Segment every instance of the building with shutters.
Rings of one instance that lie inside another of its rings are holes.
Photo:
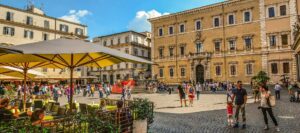
[[[8,6],[0,4],[0,45],[18,45],[22,44],[48,40],[57,39],[63,37],[76,37],[82,39],[87,39],[87,26],[81,24],[68,21],[48,16],[40,9],[35,7],[32,4],[25,9],[21,9]],[[46,75],[41,78],[55,78],[59,79],[64,78],[69,78],[68,75],[69,75],[67,70],[55,69],[37,69]],[[78,72],[75,74],[78,78],[81,74],[81,72]]]
[[[221,82],[226,81],[236,82],[238,79],[246,83],[250,83],[253,76],[262,70],[268,73],[271,78],[270,83],[280,82],[284,74],[291,81],[297,80],[296,60],[294,52],[291,47],[294,42],[294,38],[292,33],[293,27],[299,20],[298,17],[300,13],[300,0],[228,0],[223,2],[188,10],[150,19],[152,27],[152,61],[158,65],[153,65],[152,69],[154,76],[159,80],[171,84],[177,84],[181,82],[191,80],[199,82],[210,81],[212,80]]]

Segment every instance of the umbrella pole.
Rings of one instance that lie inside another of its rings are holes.
[[[26,96],[27,86],[26,81],[27,83],[27,71],[29,70],[25,69],[23,70],[24,72],[24,83],[23,84],[24,88],[24,92],[22,93],[24,93],[23,102],[23,108],[25,112],[26,110]]]
[[[70,104],[70,109],[72,109],[73,95],[73,72],[74,68],[70,68],[70,102],[69,100]]]
[[[70,73],[71,71],[70,76],[70,110],[72,110],[73,106],[72,108],[73,96],[73,76],[74,66],[72,65],[74,65],[73,61],[74,57],[73,56],[75,55],[71,54],[71,63],[70,67],[71,65],[70,69]]]

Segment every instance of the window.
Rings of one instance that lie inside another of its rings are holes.
[[[228,24],[230,25],[235,24],[235,19],[233,14],[229,15],[228,16]]]
[[[173,26],[170,26],[169,29],[169,35],[170,35],[174,34],[174,30]]]
[[[163,29],[161,28],[159,28],[159,34],[158,32],[159,36],[163,36]]]
[[[287,13],[286,5],[281,5],[280,8],[280,16],[284,16],[288,14]]]
[[[173,51],[174,49],[175,48],[171,47],[169,49],[169,56],[172,57],[174,56],[174,52]]]
[[[286,62],[284,63],[283,64],[283,73],[290,73],[290,69],[289,64],[290,63]]]
[[[185,68],[181,68],[181,77],[184,77],[185,75]]]
[[[121,39],[119,37],[118,39],[118,44],[122,43],[121,42]]]
[[[134,36],[136,37],[134,38],[136,43],[140,42],[139,41],[139,40],[138,36]]]
[[[134,55],[137,56],[138,56],[138,49],[134,48]]]
[[[126,62],[125,67],[128,68],[128,63],[127,64]]]
[[[275,7],[269,7],[268,10],[269,18],[271,18],[275,17]]]
[[[198,42],[197,44],[196,42],[196,52],[198,53],[202,52],[202,43]]]
[[[159,48],[159,58],[163,58],[163,48]]]
[[[49,40],[49,35],[45,33],[43,35],[43,39],[44,41]]]
[[[117,64],[117,68],[120,69],[120,64]]]
[[[215,71],[216,69],[216,75],[219,76],[221,75],[221,66],[216,66]]]
[[[28,16],[27,16],[26,20],[26,24],[29,25],[33,25],[33,18]]]
[[[245,42],[245,46],[246,50],[251,50],[252,46],[252,38],[248,37],[244,39]]]
[[[145,54],[144,50],[141,50],[141,54],[143,55],[140,56],[144,56],[144,52]]]
[[[107,41],[103,41],[103,46],[106,46],[107,45]]]
[[[201,28],[201,21],[199,20],[195,22],[195,28],[196,30],[200,30]]]
[[[83,35],[83,29],[77,28],[75,30],[75,34],[78,35]]]
[[[47,72],[47,68],[43,68],[42,70],[43,72]]]
[[[28,38],[33,39],[34,34],[33,31],[25,30],[24,31],[24,38]]]
[[[285,35],[281,35],[281,39],[282,45],[288,45],[288,35],[286,33]]]
[[[110,44],[113,45],[114,44],[114,40],[112,39],[111,38]]]
[[[68,26],[63,24],[60,24],[60,31],[64,32],[68,32]]]
[[[180,55],[183,56],[185,55],[185,48],[186,47],[182,46],[180,48]]]
[[[244,14],[244,22],[250,22],[251,20],[251,12],[249,11],[245,11]]]
[[[246,74],[249,75],[253,74],[253,65],[251,64],[246,64]]]
[[[3,27],[3,34],[6,35],[14,36],[15,32],[15,29],[11,27]]]
[[[127,54],[129,54],[129,49],[127,47],[125,50],[126,55]]]
[[[49,29],[50,28],[50,24],[49,21],[45,20],[44,23],[44,28]]]
[[[116,79],[121,79],[121,78],[120,74],[117,74],[116,77]]]
[[[220,18],[219,17],[215,17],[214,20],[214,27],[219,27],[220,25]]]
[[[184,24],[180,24],[179,32],[181,33],[185,32],[185,25]]]
[[[6,20],[9,21],[13,21],[13,19],[14,13],[10,12],[7,12],[6,15]]]
[[[271,35],[270,38],[270,46],[272,47],[276,46],[276,36],[275,35]]]
[[[137,68],[138,65],[137,64],[133,64],[133,68]]]
[[[170,77],[173,77],[174,75],[174,70],[175,69],[171,68],[169,70]]]
[[[217,41],[215,43],[215,50],[216,52],[220,52],[221,48],[220,47],[220,43],[221,42]]]
[[[103,77],[103,81],[107,81],[107,75],[104,74]]]
[[[277,74],[278,72],[278,70],[277,63],[271,63],[271,73],[273,74]]]
[[[164,75],[163,70],[161,67],[159,70],[159,77],[163,77],[163,73]]]
[[[236,65],[231,65],[230,68],[230,74],[233,76],[237,75],[236,74]]]
[[[234,40],[230,40],[229,43],[229,50],[232,51],[236,50],[236,46],[235,42],[237,41]]]
[[[125,43],[128,43],[129,41],[129,36],[126,36],[125,39]]]

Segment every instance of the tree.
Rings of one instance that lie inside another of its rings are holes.
[[[262,71],[260,71],[257,75],[252,78],[252,80],[253,80],[258,84],[262,85],[266,85],[267,83],[270,79],[267,74],[266,72]]]

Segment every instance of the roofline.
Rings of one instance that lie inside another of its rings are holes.
[[[128,30],[130,31],[125,31],[112,34],[105,35],[101,36],[94,37],[93,39],[98,38],[108,37],[122,34],[127,33],[134,33],[139,34],[145,36],[146,36],[146,35],[139,32],[134,31],[132,30]],[[148,31],[144,31],[147,32],[148,32]],[[151,32],[149,32],[149,33],[150,33]]]
[[[18,8],[6,5],[0,4],[0,8],[1,7],[7,8],[19,11],[26,13],[27,13],[39,16],[48,18],[61,21],[64,22],[65,22],[81,26],[85,27],[89,27],[86,25],[78,23],[65,20],[58,18],[53,17],[45,15],[46,14],[43,15],[35,13],[28,11]]]
[[[218,2],[213,4],[208,5],[195,8],[193,8],[191,9],[178,12],[169,14],[170,15],[165,15],[158,17],[148,19],[148,21],[151,21],[149,22],[157,20],[171,17],[184,14],[193,12],[201,10],[205,10],[205,9],[217,7],[225,4],[228,4],[241,1],[243,0],[226,0],[222,2]]]

